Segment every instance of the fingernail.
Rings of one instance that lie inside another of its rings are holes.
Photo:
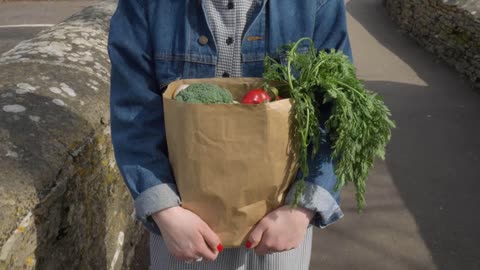
[[[223,246],[224,245],[220,244],[217,246],[217,250],[220,252],[224,251],[223,250]]]
[[[248,248],[248,249],[252,247],[252,243],[251,242],[247,240],[246,244],[246,248]]]

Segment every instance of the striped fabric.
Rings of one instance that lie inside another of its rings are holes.
[[[275,253],[264,256],[259,256],[252,250],[244,248],[227,248],[218,256],[216,261],[212,262],[203,262],[188,263],[178,260],[169,254],[161,237],[152,233],[150,235],[150,253],[151,261],[150,270],[308,270],[310,261],[312,242],[312,225],[307,230],[306,236],[303,242],[298,248],[288,251],[279,253]]]

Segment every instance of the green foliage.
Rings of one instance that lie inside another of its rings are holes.
[[[366,183],[368,172],[373,166],[373,162],[376,157],[384,158],[386,145],[391,138],[391,129],[396,126],[390,118],[390,112],[378,95],[364,88],[362,82],[357,78],[355,68],[346,55],[341,52],[333,51],[317,51],[312,40],[308,38],[303,38],[298,41],[286,46],[287,66],[282,65],[272,58],[266,56],[264,77],[267,85],[274,82],[281,93],[289,92],[289,97],[293,99],[292,115],[293,129],[293,144],[303,176],[296,186],[295,206],[304,189],[304,181],[309,174],[307,162],[307,148],[312,143],[314,156],[317,153],[321,136],[318,118],[320,105],[327,103],[332,103],[332,112],[325,124],[326,131],[332,142],[333,156],[335,163],[335,173],[337,177],[336,190],[340,188],[349,182],[353,182],[356,188],[357,207],[360,212],[366,205],[365,199]],[[310,45],[308,52],[301,54],[296,51],[300,43],[308,41]],[[323,99],[316,99],[319,95]]]
[[[204,83],[197,83],[189,86],[185,89],[181,91],[175,96],[175,100],[188,103],[201,103],[205,104],[222,103],[233,103],[233,97],[231,93],[227,90],[220,87],[216,85]]]

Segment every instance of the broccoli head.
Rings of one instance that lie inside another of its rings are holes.
[[[175,96],[175,100],[188,103],[202,103],[206,104],[219,103],[233,103],[233,97],[231,93],[227,90],[220,87],[216,85],[204,83],[190,84],[188,87],[181,91]]]

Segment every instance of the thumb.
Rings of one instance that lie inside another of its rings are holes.
[[[221,252],[223,249],[223,247],[220,240],[218,236],[215,232],[213,232],[209,226],[205,224],[202,229],[201,232],[202,236],[203,236],[206,243],[210,249],[211,250],[215,253],[217,252]]]
[[[250,249],[251,248],[255,248],[260,243],[264,233],[266,230],[267,229],[263,222],[258,223],[251,232],[248,239],[246,243],[246,247]]]

